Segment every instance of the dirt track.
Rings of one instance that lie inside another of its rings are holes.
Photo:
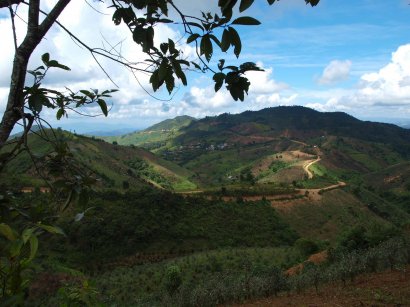
[[[315,160],[311,161],[307,161],[307,162],[303,167],[304,170],[307,174],[309,179],[312,179],[314,174],[309,170],[309,167],[318,162],[321,160],[320,156],[317,156],[319,157]]]

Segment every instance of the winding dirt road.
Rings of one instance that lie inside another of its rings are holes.
[[[315,160],[311,160],[306,162],[303,167],[304,170],[307,174],[309,179],[312,179],[314,174],[309,170],[309,167],[318,162],[321,160],[320,156],[317,156],[319,157]]]

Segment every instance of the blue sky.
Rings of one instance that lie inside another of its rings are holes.
[[[234,102],[225,90],[215,94],[210,76],[189,72],[189,85],[185,88],[180,86],[169,101],[160,101],[146,94],[134,79],[112,63],[103,60],[104,67],[112,73],[112,77],[120,86],[120,91],[113,99],[113,108],[107,118],[99,117],[94,119],[79,117],[73,114],[58,123],[51,112],[45,115],[55,125],[81,132],[125,128],[140,129],[167,118],[185,114],[198,117],[226,112],[235,113],[281,105],[304,105],[322,111],[344,111],[361,119],[393,121],[405,121],[410,118],[410,11],[409,0],[377,0],[322,0],[316,8],[305,5],[303,0],[282,0],[269,7],[265,1],[257,0],[255,6],[244,13],[259,18],[263,25],[254,27],[237,27],[241,35],[244,47],[238,62],[231,53],[214,55],[215,61],[222,57],[235,63],[250,61],[258,62],[266,71],[262,73],[253,73],[248,76],[252,83],[249,95],[244,102]],[[57,72],[50,76],[49,86],[59,88],[66,86],[73,88],[114,88],[95,64],[90,56],[73,43],[61,30],[54,28],[33,56],[32,65],[36,65],[41,54],[48,51],[61,62],[71,67],[72,71],[64,74]],[[82,38],[94,46],[101,46],[103,39],[107,39],[114,43],[127,38],[126,30],[113,26],[110,17],[97,14],[81,1],[73,1],[60,20]],[[0,33],[8,32],[2,40],[6,43],[1,50],[0,71],[8,72],[10,68],[12,49],[9,21],[3,9],[0,13]],[[179,0],[180,6],[187,12],[193,14],[199,8],[203,10],[215,10],[217,1],[199,0],[195,2]],[[4,110],[5,99],[9,82],[9,72],[0,76],[0,113]],[[181,29],[173,26],[162,28],[157,37],[158,42],[170,36],[176,39],[181,37]],[[122,45],[127,54],[141,57],[141,53],[128,41]],[[139,80],[145,89],[151,91],[146,76],[139,76]],[[158,98],[168,100],[167,92],[163,91],[151,94]],[[186,55],[191,57],[193,49],[185,46]],[[99,9],[106,9],[104,4],[96,3]],[[48,1],[43,4],[43,9],[48,10]],[[26,13],[23,8],[19,12],[23,18]],[[16,25],[24,30],[24,22]],[[91,115],[97,109],[88,109]]]

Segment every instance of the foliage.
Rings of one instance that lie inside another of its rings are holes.
[[[98,291],[92,286],[90,284],[88,280],[83,280],[79,286],[75,283],[68,283],[61,287],[58,292],[58,296],[59,306],[63,307],[97,306],[103,306],[99,300],[97,294],[98,296]]]
[[[403,269],[409,260],[409,243],[408,238],[396,237],[368,249],[339,254],[337,258],[319,265],[307,264],[300,274],[286,276],[283,271],[296,264],[298,251],[293,248],[262,248],[228,249],[198,253],[162,262],[126,267],[120,267],[98,274],[95,278],[96,288],[100,290],[102,301],[108,304],[147,306],[159,305],[172,306],[213,306],[221,304],[237,303],[249,300],[271,296],[287,291],[290,295],[292,291],[300,292],[314,286],[320,294],[321,284],[339,282],[347,285],[359,275],[366,272],[381,271],[390,268],[389,255],[394,268]],[[170,275],[176,278],[175,286],[178,290],[171,295],[168,291],[164,291],[164,287]],[[292,262],[285,261],[289,256],[294,258]],[[393,252],[387,251],[393,247]]]
[[[175,265],[168,267],[165,274],[165,278],[164,285],[169,294],[171,295],[175,294],[175,293],[181,285],[182,283],[182,273],[179,267]]]
[[[64,233],[59,227],[48,224],[50,222],[43,223],[43,220],[35,220],[36,214],[45,220],[47,212],[44,207],[36,206],[31,207],[26,204],[22,205],[14,202],[3,195],[0,195],[0,203],[2,223],[0,223],[0,269],[1,275],[0,280],[1,284],[0,301],[4,304],[18,305],[22,303],[26,294],[27,288],[31,279],[32,262],[36,257],[39,245],[39,237],[45,233],[64,235]]]
[[[72,256],[71,261],[75,258],[86,264],[89,269],[96,268],[100,264],[122,256],[127,256],[137,253],[174,254],[178,255],[193,251],[231,246],[271,246],[292,244],[296,238],[296,234],[283,221],[269,204],[265,202],[256,202],[243,204],[232,202],[212,201],[201,198],[190,198],[151,189],[144,189],[138,192],[128,192],[123,195],[112,192],[94,195],[90,204],[95,208],[92,215],[85,216],[81,223],[72,223],[68,220],[65,227],[70,244],[61,248],[74,251],[77,257]]]

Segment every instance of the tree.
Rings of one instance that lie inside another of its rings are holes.
[[[114,25],[124,25],[128,28],[133,39],[148,57],[145,61],[149,66],[145,69],[139,68],[111,50],[90,47],[62,24],[57,19],[71,0],[59,0],[49,12],[45,12],[40,9],[40,0],[0,0],[0,9],[8,9],[11,17],[15,48],[10,88],[6,108],[0,124],[0,151],[4,148],[12,130],[19,122],[25,130],[19,140],[14,140],[12,149],[0,156],[0,170],[10,160],[24,150],[28,150],[27,135],[35,121],[41,128],[43,123],[40,113],[44,107],[55,109],[57,118],[67,116],[67,111],[89,104],[98,104],[106,117],[108,112],[105,98],[109,97],[113,90],[107,90],[102,92],[85,90],[65,93],[40,87],[49,69],[54,68],[69,70],[69,68],[51,59],[49,53],[42,56],[43,65],[28,71],[28,64],[30,57],[53,25],[58,25],[74,40],[88,50],[98,63],[96,55],[102,56],[128,68],[133,72],[142,70],[151,75],[150,82],[154,91],[164,85],[170,94],[174,90],[176,78],[186,86],[187,80],[184,70],[192,68],[201,72],[211,71],[217,92],[224,84],[234,99],[244,100],[244,94],[248,92],[250,83],[244,74],[250,70],[262,70],[250,61],[239,66],[225,65],[225,59],[220,59],[216,68],[212,68],[210,63],[215,47],[226,53],[232,46],[234,55],[239,58],[242,47],[241,39],[235,27],[259,25],[259,21],[250,16],[235,17],[233,13],[237,7],[241,14],[254,4],[254,0],[218,0],[219,14],[202,13],[197,16],[188,16],[171,0],[114,0],[108,1],[111,5]],[[181,50],[172,39],[158,46],[154,46],[155,25],[173,23],[180,24],[187,37],[186,43],[194,45],[197,55],[197,61],[189,61],[181,57]],[[19,5],[28,5],[27,28],[24,40],[18,45],[14,20]],[[26,83],[27,72],[34,76],[34,82],[30,87]],[[314,7],[321,0],[303,0]],[[169,10],[174,11],[178,17],[174,20],[169,19]],[[267,0],[269,6],[279,0]],[[40,15],[46,16],[40,23]]]

